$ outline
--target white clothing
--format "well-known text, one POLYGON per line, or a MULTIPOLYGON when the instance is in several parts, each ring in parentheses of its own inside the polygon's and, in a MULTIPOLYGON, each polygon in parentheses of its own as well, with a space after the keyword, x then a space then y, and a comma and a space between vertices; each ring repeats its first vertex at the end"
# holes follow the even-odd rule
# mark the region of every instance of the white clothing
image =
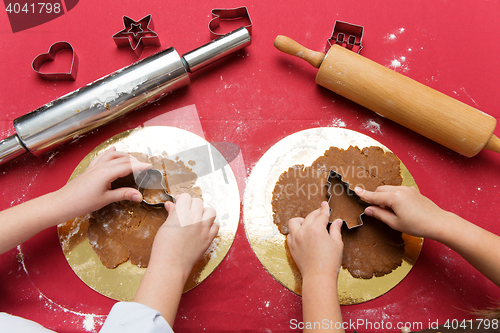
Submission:
MULTIPOLYGON (((145 333, 173 333, 173 331, 167 322, 159 312, 143 304, 131 302, 118 302, 112 308, 105 322, 99 333, 112 333, 116 332, 125 333, 134 333, 138 332, 145 333)), ((56 333, 45 328, 39 324, 33 321, 5 313, 0 313, 0 332, 17 333, 56 333)))

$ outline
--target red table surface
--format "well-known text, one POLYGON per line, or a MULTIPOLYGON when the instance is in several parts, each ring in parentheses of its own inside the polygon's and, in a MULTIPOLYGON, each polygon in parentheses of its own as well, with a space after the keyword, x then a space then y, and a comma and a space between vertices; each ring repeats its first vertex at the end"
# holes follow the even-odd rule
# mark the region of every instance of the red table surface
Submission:
MULTIPOLYGON (((341 126, 369 135, 394 151, 412 173, 422 193, 446 210, 450 210, 488 230, 500 234, 496 209, 499 205, 500 154, 485 150, 472 158, 463 157, 315 84, 316 70, 303 61, 278 52, 273 46, 274 37, 282 33, 315 50, 323 50, 336 19, 364 26, 362 55, 498 118, 500 34, 500 3, 496 1, 305 1, 249 1, 245 3, 230 1, 132 1, 108 2, 85 0, 57 19, 13 34, 5 10, 0 15, 0 135, 4 138, 14 133, 12 121, 23 114, 135 61, 136 57, 130 49, 117 48, 111 36, 123 28, 122 15, 137 20, 151 13, 162 46, 145 49, 141 58, 173 45, 181 55, 209 41, 208 25, 212 9, 247 6, 253 23, 253 40, 251 46, 191 76, 192 83, 156 103, 93 131, 76 141, 41 157, 27 155, 0 168, 1 197, 0 208, 5 209, 59 188, 64 185, 78 163, 96 146, 117 133, 140 126, 159 116, 188 105, 196 106, 205 137, 209 142, 232 142, 241 148, 245 172, 237 175, 241 193, 245 190, 245 180, 261 157, 276 142, 297 131, 316 127, 341 126), (54 82, 41 79, 31 68, 31 61, 56 41, 69 41, 81 61, 76 81, 54 82)), ((217 269, 200 285, 182 297, 174 329, 179 332, 200 331, 245 331, 282 332, 293 331, 293 323, 302 321, 301 298, 285 288, 268 274, 251 249, 240 217, 239 228, 230 251, 217 269)), ((58 332, 79 332, 98 331, 115 301, 92 291, 74 274, 63 256, 54 226, 21 245, 22 261, 16 248, 0 256, 0 310, 34 320, 58 332)), ((399 322, 415 323, 414 328, 426 328, 430 323, 471 318, 469 309, 490 307, 500 295, 498 288, 447 247, 429 240, 424 243, 420 257, 408 276, 387 294, 366 303, 342 307, 343 320, 348 323, 364 320, 380 327, 357 326, 358 332, 394 331, 399 322)))

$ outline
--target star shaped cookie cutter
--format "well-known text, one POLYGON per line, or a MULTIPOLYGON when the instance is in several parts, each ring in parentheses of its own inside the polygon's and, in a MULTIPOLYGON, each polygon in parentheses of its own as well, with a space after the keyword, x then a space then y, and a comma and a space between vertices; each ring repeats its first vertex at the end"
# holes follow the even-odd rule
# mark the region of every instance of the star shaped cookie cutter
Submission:
POLYGON ((252 32, 252 23, 247 7, 243 6, 243 7, 234 8, 230 9, 231 8, 221 9, 212 9, 211 14, 212 12, 212 18, 208 25, 210 33, 212 39, 219 38, 225 34, 220 34, 213 31, 220 26, 220 20, 235 20, 244 18, 248 19, 249 23, 248 25, 244 26, 248 31, 251 36, 252 32))
POLYGON ((139 58, 145 47, 157 46, 161 45, 158 35, 153 31, 154 27, 151 14, 150 14, 137 21, 133 20, 127 16, 123 16, 124 29, 114 34, 112 37, 118 47, 131 47, 137 57, 139 58))
MULTIPOLYGON (((330 201, 333 196, 332 191, 332 187, 338 184, 342 185, 342 190, 349 196, 353 196, 359 204, 367 207, 371 205, 367 202, 363 200, 356 194, 354 190, 350 188, 350 184, 348 182, 344 181, 342 175, 337 172, 331 169, 327 178, 327 184, 328 202, 330 205, 330 201), (336 179, 337 183, 333 185, 336 179)), ((355 223, 348 223, 347 221, 343 220, 346 225, 347 225, 348 229, 352 229, 363 225, 363 218, 367 215, 363 212, 359 217, 355 223)), ((331 223, 329 221, 328 230, 331 223)))

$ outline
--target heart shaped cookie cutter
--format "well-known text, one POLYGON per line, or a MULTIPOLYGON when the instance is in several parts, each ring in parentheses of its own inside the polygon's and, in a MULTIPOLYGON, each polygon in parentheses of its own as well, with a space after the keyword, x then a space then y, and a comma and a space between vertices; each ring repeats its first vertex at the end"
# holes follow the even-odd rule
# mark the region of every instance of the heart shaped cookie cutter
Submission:
POLYGON ((212 9, 211 14, 212 12, 212 20, 210 21, 208 26, 210 31, 211 39, 214 39, 222 36, 225 34, 220 34, 213 31, 220 26, 220 20, 231 20, 244 19, 244 18, 248 19, 249 23, 248 25, 244 26, 248 31, 251 36, 252 32, 252 24, 247 7, 241 7, 230 9, 212 9))
POLYGON ((32 69, 43 78, 47 80, 75 80, 77 75, 79 60, 72 46, 69 42, 64 41, 60 41, 51 45, 49 49, 48 53, 43 53, 34 58, 32 62, 32 69), (68 72, 41 72, 40 69, 44 63, 50 61, 54 61, 56 54, 63 50, 70 50, 72 53, 72 59, 70 67, 68 72))

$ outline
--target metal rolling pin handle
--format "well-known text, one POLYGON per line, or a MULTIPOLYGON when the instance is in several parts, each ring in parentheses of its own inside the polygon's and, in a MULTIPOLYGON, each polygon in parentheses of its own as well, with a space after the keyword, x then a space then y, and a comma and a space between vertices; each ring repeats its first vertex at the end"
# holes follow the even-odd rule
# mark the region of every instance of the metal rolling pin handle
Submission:
POLYGON ((136 110, 165 96, 170 92, 178 88, 188 85, 190 81, 188 74, 193 72, 251 44, 251 37, 249 31, 244 27, 233 31, 198 48, 180 57, 175 49, 171 47, 115 72, 51 102, 33 111, 14 120, 14 126, 16 133, 0 142, 0 165, 16 158, 27 152, 37 156, 47 152, 87 132, 111 121, 131 111, 136 110))

